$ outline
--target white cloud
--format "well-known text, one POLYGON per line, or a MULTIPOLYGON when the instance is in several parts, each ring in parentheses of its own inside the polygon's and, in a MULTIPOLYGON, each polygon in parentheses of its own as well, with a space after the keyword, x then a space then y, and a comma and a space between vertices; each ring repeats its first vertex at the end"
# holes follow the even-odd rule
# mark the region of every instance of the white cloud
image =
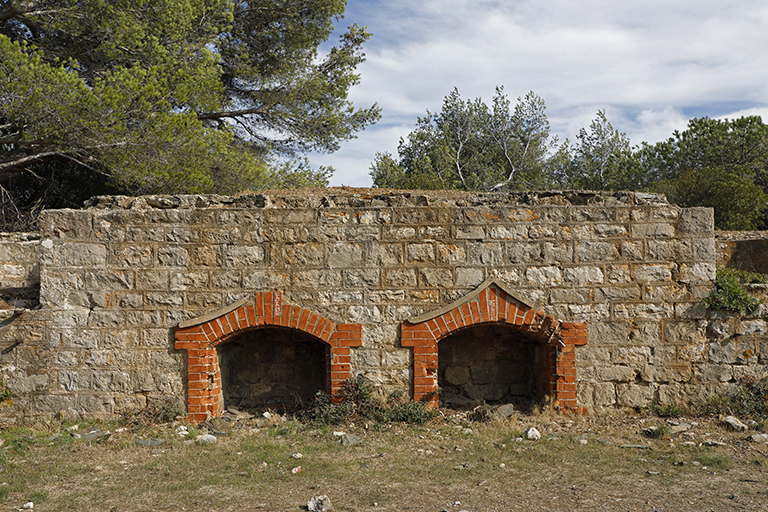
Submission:
POLYGON ((382 121, 364 132, 333 155, 311 156, 312 163, 332 165, 338 169, 332 184, 369 185, 368 168, 377 151, 395 152, 399 138, 408 134, 425 110, 439 111, 444 97, 456 86, 466 99, 480 96, 489 101, 496 85, 503 85, 512 99, 533 90, 546 101, 553 133, 573 139, 579 128, 587 126, 598 109, 604 109, 615 128, 627 133, 633 143, 667 139, 675 129, 684 129, 690 116, 733 117, 752 112, 768 114, 768 53, 759 50, 768 47, 768 6, 757 0, 728 3, 712 0, 695 1, 627 0, 620 2, 605 0, 527 0, 511 2, 499 0, 403 0, 375 1, 349 0, 345 22, 368 26, 374 37, 364 48, 368 59, 359 69, 363 82, 354 88, 349 98, 359 107, 378 102, 384 111, 382 121))

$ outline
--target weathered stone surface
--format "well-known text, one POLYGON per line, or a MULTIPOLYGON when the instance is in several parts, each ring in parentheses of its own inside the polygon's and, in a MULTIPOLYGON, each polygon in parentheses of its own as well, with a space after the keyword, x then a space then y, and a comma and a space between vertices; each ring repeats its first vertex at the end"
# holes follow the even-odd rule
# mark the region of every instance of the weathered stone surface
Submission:
POLYGON ((653 386, 643 386, 632 384, 616 384, 617 400, 617 404, 621 406, 630 407, 644 407, 649 405, 652 401, 654 397, 653 386))
POLYGON ((577 244, 576 250, 576 257, 578 262, 602 262, 613 261, 619 257, 619 253, 616 244, 604 242, 585 242, 577 244))
POLYGON ((526 276, 529 282, 533 286, 550 286, 559 285, 562 281, 562 272, 560 268, 552 266, 548 267, 529 267, 526 272, 526 276))
POLYGON ((566 268, 563 272, 563 283, 570 283, 576 286, 585 286, 591 284, 599 284, 603 282, 604 276, 601 268, 597 267, 588 267, 566 268))
MULTIPOLYGON (((317 313, 338 324, 361 323, 364 345, 348 351, 351 374, 362 373, 387 390, 410 394, 425 357, 414 348, 402 346, 400 323, 464 297, 490 276, 507 285, 518 296, 559 321, 587 321, 587 344, 575 348, 578 402, 585 407, 639 407, 656 400, 669 403, 729 390, 741 377, 758 377, 768 371, 767 308, 745 317, 707 310, 700 302, 711 291, 716 262, 727 263, 715 242, 711 209, 682 209, 665 203, 659 195, 572 192, 471 194, 458 192, 420 193, 328 189, 316 192, 219 196, 155 196, 144 198, 97 198, 90 209, 45 212, 40 220, 41 234, 0 238, 0 286, 28 294, 23 298, 2 297, 9 309, 0 302, 0 368, 17 368, 25 373, 16 382, 26 412, 1 410, 0 418, 47 418, 62 409, 89 417, 107 417, 147 405, 147 396, 185 396, 187 357, 196 357, 174 349, 173 328, 178 322, 206 314, 260 291, 283 291, 283 301, 317 313), (27 305, 23 315, 15 315, 16 304, 27 305)), ((496 400, 522 393, 537 380, 535 357, 515 368, 489 366, 488 361, 516 360, 504 351, 516 346, 517 341, 468 364, 455 364, 439 375, 466 391, 466 400, 496 400)), ((515 330, 493 336, 525 335, 515 330)))

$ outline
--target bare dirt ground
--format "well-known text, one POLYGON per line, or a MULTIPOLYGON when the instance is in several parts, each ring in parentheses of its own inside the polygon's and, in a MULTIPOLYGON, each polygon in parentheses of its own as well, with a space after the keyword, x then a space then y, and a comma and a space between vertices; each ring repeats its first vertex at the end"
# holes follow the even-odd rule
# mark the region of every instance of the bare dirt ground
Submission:
POLYGON ((756 426, 745 432, 730 431, 718 418, 665 418, 619 414, 590 417, 573 417, 550 414, 526 415, 517 413, 505 421, 469 422, 465 413, 449 413, 425 425, 355 423, 333 427, 305 425, 291 420, 273 419, 268 427, 256 419, 221 421, 208 425, 218 442, 206 445, 194 440, 204 429, 186 424, 190 435, 176 434, 181 422, 147 427, 128 424, 78 424, 78 430, 67 431, 68 424, 0 430, 0 510, 17 510, 31 500, 35 510, 161 511, 301 511, 311 496, 328 495, 336 511, 586 511, 768 511, 768 445, 750 440, 756 426), (527 440, 524 430, 534 426, 543 436, 538 440, 527 440), (82 437, 96 427, 104 434, 89 442, 82 437), (687 423, 691 428, 672 434, 676 425, 687 423), (648 427, 659 427, 660 433, 647 436, 648 427))

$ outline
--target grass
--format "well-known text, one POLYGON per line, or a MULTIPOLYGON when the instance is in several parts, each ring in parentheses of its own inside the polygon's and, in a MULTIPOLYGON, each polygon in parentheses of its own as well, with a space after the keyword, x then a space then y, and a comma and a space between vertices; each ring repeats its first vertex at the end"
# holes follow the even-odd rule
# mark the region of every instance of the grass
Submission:
POLYGON ((768 423, 768 378, 757 380, 747 378, 742 380, 736 390, 730 394, 723 393, 712 396, 705 399, 683 404, 676 403, 664 404, 654 404, 649 407, 650 413, 663 418, 672 418, 685 416, 692 417, 704 417, 718 415, 733 415, 754 420, 758 423, 753 428, 758 431, 765 431, 768 423))
MULTIPOLYGON (((88 443, 69 436, 60 424, 0 431, 0 508, 14 509, 31 500, 45 510, 184 510, 188 511, 257 510, 299 510, 312 495, 328 494, 337 510, 439 510, 458 500, 466 510, 545 510, 544 505, 567 511, 587 502, 602 509, 619 498, 627 509, 649 509, 645 500, 683 504, 682 511, 704 496, 716 508, 726 498, 729 506, 755 484, 743 485, 740 479, 768 483, 767 450, 756 450, 712 420, 696 430, 696 439, 730 437, 724 447, 690 447, 660 439, 644 437, 643 430, 651 425, 665 425, 665 419, 645 416, 567 417, 545 413, 538 415, 516 415, 505 421, 470 423, 460 414, 437 417, 423 424, 390 423, 373 425, 357 421, 332 427, 291 421, 256 430, 249 425, 232 429, 215 444, 201 445, 173 434, 177 423, 150 425, 100 423, 95 426, 113 432, 108 441, 88 443), (364 442, 344 448, 333 431, 337 429, 363 437, 364 442), (540 441, 518 440, 528 426, 536 426, 544 435, 540 441), (136 439, 164 438, 160 446, 138 446, 136 439), (637 444, 650 446, 649 450, 622 447, 637 444), (299 465, 302 472, 291 473, 299 465)), ((93 424, 80 423, 80 433, 93 424)))

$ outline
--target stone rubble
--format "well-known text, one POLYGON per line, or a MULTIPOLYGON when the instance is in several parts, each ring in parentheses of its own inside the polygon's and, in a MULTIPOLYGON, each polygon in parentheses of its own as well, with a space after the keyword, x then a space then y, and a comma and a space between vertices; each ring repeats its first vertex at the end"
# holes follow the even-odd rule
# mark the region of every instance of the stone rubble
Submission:
POLYGON ((524 434, 526 435, 527 439, 536 441, 541 439, 541 433, 534 427, 529 427, 524 430, 524 434))
POLYGON ((329 512, 333 510, 333 507, 330 498, 326 495, 321 495, 319 496, 314 496, 309 499, 307 503, 307 510, 310 512, 329 512))
POLYGON ((734 416, 727 416, 723 418, 723 422, 730 428, 735 431, 746 431, 750 428, 734 416))
POLYGON ((214 444, 218 442, 218 441, 217 437, 211 434, 201 434, 197 436, 196 435, 195 441, 199 444, 214 444))

